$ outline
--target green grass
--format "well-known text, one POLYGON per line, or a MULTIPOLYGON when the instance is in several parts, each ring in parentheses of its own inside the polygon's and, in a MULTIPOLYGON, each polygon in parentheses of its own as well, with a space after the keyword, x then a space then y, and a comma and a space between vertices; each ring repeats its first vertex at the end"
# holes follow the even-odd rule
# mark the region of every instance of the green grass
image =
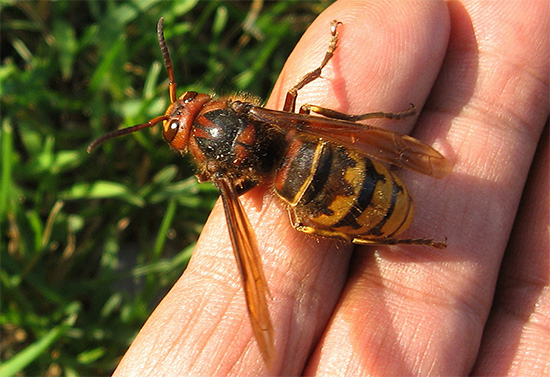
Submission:
POLYGON ((154 307, 185 269, 195 242, 217 194, 210 184, 197 185, 189 162, 169 150, 157 128, 107 142, 89 155, 84 150, 91 140, 105 132, 143 122, 163 113, 168 103, 167 77, 156 38, 156 22, 164 16, 165 33, 175 68, 179 94, 186 90, 222 93, 241 90, 266 98, 287 56, 309 23, 327 6, 327 2, 280 1, 266 2, 249 27, 243 28, 243 22, 252 15, 250 2, 146 1, 1 1, 1 50, 0 83, 1 103, 0 222, 1 238, 1 376, 22 375, 105 375, 111 372, 154 307))

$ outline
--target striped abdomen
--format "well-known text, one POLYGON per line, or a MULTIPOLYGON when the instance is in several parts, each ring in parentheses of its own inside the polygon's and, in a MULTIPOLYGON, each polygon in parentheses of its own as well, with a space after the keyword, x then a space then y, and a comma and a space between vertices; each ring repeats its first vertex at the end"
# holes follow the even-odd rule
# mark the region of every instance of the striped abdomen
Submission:
POLYGON ((402 232, 410 225, 413 215, 413 207, 412 200, 402 182, 384 165, 353 151, 325 142, 295 140, 291 144, 275 179, 275 191, 283 200, 289 204, 296 218, 303 227, 308 228, 307 232, 328 236, 338 237, 350 240, 359 235, 365 238, 376 238, 393 236, 402 232))

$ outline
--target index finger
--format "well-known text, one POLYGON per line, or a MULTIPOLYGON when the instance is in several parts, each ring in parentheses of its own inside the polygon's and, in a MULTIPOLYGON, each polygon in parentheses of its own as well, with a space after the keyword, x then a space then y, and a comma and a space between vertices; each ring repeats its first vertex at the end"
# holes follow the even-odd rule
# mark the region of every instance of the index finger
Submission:
MULTIPOLYGON (((412 102, 421 105, 437 73, 438 63, 442 58, 447 35, 433 34, 438 18, 444 16, 441 6, 427 4, 417 16, 422 24, 431 23, 433 30, 416 27, 416 21, 401 25, 407 19, 398 6, 389 15, 384 8, 378 9, 384 17, 374 12, 368 13, 369 5, 363 2, 337 2, 319 17, 306 33, 287 63, 268 103, 269 107, 280 109, 287 90, 307 72, 318 66, 324 55, 329 39, 329 25, 335 18, 343 22, 337 54, 323 71, 323 77, 306 86, 299 94, 298 103, 309 102, 352 114, 379 110, 398 111, 412 102), (398 23, 402 26, 400 35, 388 34, 388 25, 398 23), (438 59, 433 58, 434 48, 437 52, 438 59), (397 37, 397 44, 389 43, 397 37)), ((173 373, 214 374, 265 373, 266 369, 252 334, 241 286, 222 210, 217 206, 206 224, 188 269, 155 311, 134 342, 117 370, 120 374, 146 370, 165 375, 173 373)), ((328 321, 340 294, 346 277, 352 246, 330 240, 316 238, 297 232, 290 226, 286 209, 265 187, 241 197, 255 231, 272 299, 270 309, 275 335, 275 362, 271 374, 299 374, 328 321)), ((395 128, 405 133, 412 128, 414 120, 402 120, 395 128)))

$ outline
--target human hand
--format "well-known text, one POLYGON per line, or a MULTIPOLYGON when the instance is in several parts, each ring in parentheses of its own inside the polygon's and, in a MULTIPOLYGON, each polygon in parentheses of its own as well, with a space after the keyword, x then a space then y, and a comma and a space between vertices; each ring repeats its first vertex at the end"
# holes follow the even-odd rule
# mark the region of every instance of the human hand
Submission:
POLYGON ((310 27, 290 57, 266 107, 281 109, 286 91, 322 60, 329 38, 329 23, 335 19, 342 21, 338 49, 321 76, 299 92, 298 100, 354 114, 376 111, 400 111, 412 101, 422 111, 419 118, 398 121, 378 120, 369 123, 412 135, 442 152, 455 165, 452 174, 440 180, 403 170, 398 171, 416 201, 416 215, 407 237, 449 238, 446 251, 414 246, 359 247, 297 233, 290 225, 284 207, 264 189, 256 189, 241 198, 255 230, 272 299, 268 303, 274 328, 276 356, 271 371, 267 370, 253 336, 222 209, 218 202, 204 229, 188 269, 150 317, 118 367, 115 375, 243 375, 274 374, 379 375, 542 374, 549 369, 550 352, 547 346, 550 306, 548 294, 549 268, 549 165, 548 132, 540 139, 548 113, 548 3, 544 1, 519 2, 453 1, 389 1, 384 2, 342 1, 333 4, 310 27), (537 143, 539 148, 524 188, 537 143))

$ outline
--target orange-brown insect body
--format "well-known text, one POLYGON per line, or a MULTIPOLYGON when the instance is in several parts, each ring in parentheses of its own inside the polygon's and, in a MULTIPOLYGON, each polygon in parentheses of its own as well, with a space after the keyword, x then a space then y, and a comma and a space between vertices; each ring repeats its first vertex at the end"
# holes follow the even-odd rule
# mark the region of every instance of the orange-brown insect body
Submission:
POLYGON ((190 152, 198 166, 198 176, 201 182, 212 180, 212 176, 216 174, 229 177, 240 195, 256 185, 264 179, 274 179, 274 191, 292 208, 293 214, 301 223, 304 228, 320 235, 338 237, 352 241, 355 236, 371 236, 375 238, 394 236, 406 230, 412 220, 413 208, 412 200, 402 182, 383 165, 368 158, 359 153, 327 141, 313 141, 301 139, 287 140, 288 136, 271 125, 255 121, 231 108, 232 99, 212 99, 209 95, 187 92, 170 106, 166 114, 168 118, 164 123, 163 136, 172 148, 181 152, 190 152))
POLYGON ((416 114, 415 108, 397 113, 372 113, 351 115, 309 104, 304 105, 295 113, 296 96, 299 90, 317 78, 336 50, 338 21, 331 23, 331 43, 320 66, 307 74, 288 92, 282 111, 266 109, 242 96, 215 99, 205 94, 189 91, 177 98, 172 65, 164 39, 161 19, 158 25, 158 38, 170 80, 170 105, 164 115, 130 128, 114 131, 97 139, 88 147, 89 151, 105 140, 137 131, 163 122, 163 137, 175 151, 192 155, 198 167, 197 177, 201 182, 212 181, 220 191, 234 252, 241 275, 253 331, 264 359, 269 363, 273 360, 274 352, 273 330, 267 306, 268 287, 261 266, 254 234, 238 196, 264 181, 272 181, 274 192, 286 203, 293 227, 303 232, 346 240, 359 244, 414 244, 443 248, 447 243, 424 239, 402 239, 394 237, 409 228, 413 215, 413 202, 401 180, 385 166, 384 162, 437 177, 445 175, 452 168, 446 159, 432 148, 409 136, 362 124, 356 121, 372 118, 399 119, 416 114), (310 111, 324 116, 311 116, 310 111))
POLYGON ((168 108, 167 114, 168 118, 164 123, 163 136, 174 150, 191 153, 198 166, 198 176, 201 182, 213 180, 212 175, 221 175, 229 178, 236 187, 239 195, 252 188, 274 171, 284 151, 284 135, 280 132, 259 122, 251 120, 243 114, 239 114, 228 106, 231 100, 227 99, 213 99, 207 95, 194 92, 187 92, 168 108))

